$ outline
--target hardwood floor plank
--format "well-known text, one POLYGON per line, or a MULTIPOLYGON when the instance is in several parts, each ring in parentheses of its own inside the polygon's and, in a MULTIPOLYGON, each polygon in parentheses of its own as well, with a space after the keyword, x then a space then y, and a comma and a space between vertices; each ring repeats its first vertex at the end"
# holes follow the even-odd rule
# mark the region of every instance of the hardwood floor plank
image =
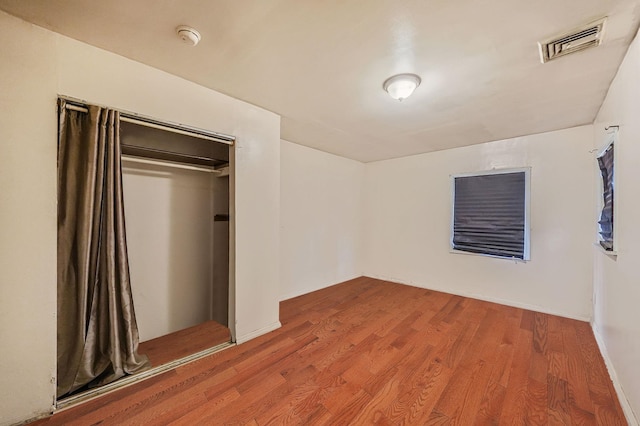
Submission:
POLYGON ((578 340, 587 375, 587 379, 591 398, 596 407, 595 413, 597 420, 603 424, 625 424, 624 417, 619 415, 622 411, 611 381, 608 377, 606 368, 591 329, 586 323, 578 323, 576 326, 576 333, 578 340))
MULTIPOLYGON (((360 388, 347 382, 339 375, 335 375, 328 370, 319 371, 313 381, 315 388, 299 401, 294 406, 302 412, 309 411, 313 411, 316 407, 321 406, 325 408, 334 405, 338 405, 344 402, 346 398, 352 397, 360 388)), ((275 416, 281 415, 281 413, 276 413, 275 416)), ((306 386, 311 386, 309 382, 306 386)))
POLYGON ((568 358, 566 354, 559 352, 553 351, 548 353, 547 357, 548 359, 548 370, 549 374, 558 379, 564 380, 566 383, 568 379, 568 358))
POLYGON ((272 373, 263 376, 259 385, 248 389, 244 392, 240 392, 240 397, 232 402, 223 410, 219 410, 216 419, 216 423, 222 424, 231 423, 243 424, 255 420, 255 416, 259 415, 276 402, 271 394, 275 396, 282 395, 282 391, 288 387, 286 380, 277 373, 272 373))
MULTIPOLYGON (((529 368, 529 378, 543 384, 547 384, 547 377, 549 368, 548 363, 548 358, 544 355, 538 352, 534 349, 531 355, 531 362, 529 368)), ((534 347, 535 349, 535 342, 534 347)))
POLYGON ((248 409, 255 414, 256 421, 260 424, 267 424, 275 420, 283 413, 288 413, 294 419, 305 419, 309 417, 313 417, 317 415, 316 411, 320 405, 317 398, 320 396, 320 388, 314 379, 319 372, 312 366, 308 366, 293 377, 287 378, 287 382, 258 402, 255 407, 249 407, 248 409))
POLYGON ((438 400, 438 397, 446 386, 450 378, 452 371, 433 359, 427 367, 425 371, 418 376, 417 381, 414 381, 409 391, 404 393, 396 402, 387 408, 386 417, 390 419, 393 424, 423 424, 430 418, 432 410, 438 400))
POLYGON ((551 374, 549 374, 547 382, 547 398, 548 417, 550 423, 568 425, 572 423, 569 408, 569 396, 567 381, 551 374))
POLYGON ((359 278, 281 303, 281 329, 64 411, 35 423, 39 425, 206 424, 397 425, 578 424, 624 424, 624 417, 593 336, 587 323, 369 278, 359 278))
POLYGON ((154 367, 182 358, 224 343, 230 342, 231 338, 230 332, 228 328, 214 321, 206 321, 206 322, 163 336, 140 343, 138 353, 147 355, 154 367))
POLYGON ((547 315, 547 340, 548 350, 552 352, 561 353, 564 351, 564 346, 562 332, 562 318, 552 315, 547 315))
POLYGON ((451 420, 445 415, 436 411, 433 411, 430 415, 425 425, 432 426, 438 426, 443 425, 441 426, 447 425, 447 426, 451 424, 451 420))
POLYGON ((533 344, 534 350, 538 353, 542 354, 546 354, 547 350, 548 332, 548 320, 547 322, 548 315, 539 313, 534 313, 533 334, 533 344))
MULTIPOLYGON (((449 344, 446 351, 443 355, 443 360, 449 368, 454 369, 464 356, 468 345, 476 331, 479 324, 475 323, 466 326, 458 333, 450 333, 449 344)), ((451 328, 452 331, 457 329, 451 328)))
POLYGON ((499 419, 502 411, 503 402, 506 395, 506 389, 497 382, 490 379, 480 404, 476 418, 473 424, 475 425, 498 424, 499 419))
POLYGON ((501 357, 496 360, 497 366, 501 366, 502 373, 496 379, 502 387, 507 388, 511 373, 513 370, 513 361, 515 354, 515 350, 520 332, 520 327, 521 316, 515 316, 507 318, 505 329, 502 340, 499 347, 504 351, 501 357))
MULTIPOLYGON (((563 330, 563 339, 565 350, 564 352, 567 356, 567 369, 569 400, 571 405, 577 408, 577 410, 571 410, 570 413, 577 413, 586 412, 593 415, 595 411, 589 390, 586 368, 583 361, 580 347, 575 329, 575 323, 567 320, 562 322, 563 330)), ((580 415, 581 419, 585 416, 580 415)))
POLYGON ((548 411, 547 386, 546 382, 541 382, 533 378, 529 377, 527 388, 527 394, 524 419, 526 419, 525 424, 536 425, 548 425, 548 411))
POLYGON ((526 327, 520 329, 515 345, 515 350, 511 370, 506 388, 507 394, 505 398, 500 421, 501 424, 526 424, 527 420, 525 410, 527 402, 527 392, 529 376, 528 372, 531 360, 532 344, 532 333, 527 331, 526 327))
MULTIPOLYGON (((247 382, 255 383, 260 381, 256 377, 272 379, 271 375, 274 371, 283 368, 290 362, 293 357, 297 356, 296 351, 310 342, 316 341, 316 336, 309 336, 306 340, 300 343, 294 342, 277 350, 266 350, 256 355, 255 363, 243 363, 233 368, 239 373, 229 379, 224 381, 209 389, 205 393, 208 399, 213 398, 230 388, 235 387, 242 395, 242 390, 250 391, 251 387, 247 387, 247 382)), ((279 378, 274 379, 279 381, 279 378)))
POLYGON ((195 409, 168 423, 169 425, 184 426, 190 426, 196 424, 214 424, 216 417, 215 413, 226 408, 231 403, 241 397, 237 390, 232 388, 227 391, 219 395, 215 398, 208 400, 195 409))
POLYGON ((515 345, 520 328, 521 319, 520 315, 515 315, 507 309, 500 309, 505 317, 502 323, 502 333, 499 340, 496 344, 493 358, 487 358, 493 367, 486 389, 481 401, 478 412, 478 417, 474 424, 498 424, 502 411, 504 405, 504 401, 513 363, 515 345))
POLYGON ((444 415, 454 424, 473 424, 477 414, 483 391, 479 391, 479 389, 485 390, 490 374, 490 368, 483 360, 478 360, 471 364, 467 363, 461 364, 452 375, 435 406, 434 411, 444 415))
POLYGON ((399 392, 399 382, 397 379, 393 378, 384 385, 359 411, 352 421, 352 424, 376 424, 381 418, 385 417, 383 412, 385 408, 397 400, 399 392))
POLYGON ((354 420, 362 411, 364 407, 368 404, 372 397, 365 391, 362 389, 350 398, 349 398, 339 406, 335 406, 331 408, 324 406, 334 415, 330 418, 333 425, 350 425, 355 424, 354 420))
POLYGON ((458 306, 462 299, 460 296, 451 296, 447 301, 447 302, 430 321, 433 324, 437 324, 443 321, 449 324, 452 322, 450 321, 444 321, 449 315, 454 309, 458 306))
POLYGON ((522 318, 520 327, 524 330, 530 331, 533 332, 534 325, 535 321, 535 312, 531 311, 527 311, 525 310, 522 314, 522 318))
POLYGON ((157 426, 162 426, 179 418, 197 408, 208 401, 202 393, 193 394, 185 392, 161 405, 157 406, 156 410, 145 410, 136 415, 120 420, 113 419, 123 425, 134 425, 157 426))

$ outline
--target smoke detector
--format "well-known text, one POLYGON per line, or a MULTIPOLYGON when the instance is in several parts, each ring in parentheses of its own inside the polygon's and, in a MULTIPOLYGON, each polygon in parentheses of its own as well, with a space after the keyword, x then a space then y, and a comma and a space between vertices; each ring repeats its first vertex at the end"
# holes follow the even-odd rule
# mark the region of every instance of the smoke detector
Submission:
POLYGON ((185 25, 181 25, 176 28, 176 32, 182 41, 192 46, 196 46, 201 40, 201 36, 199 32, 193 28, 185 25))
POLYGON ((602 40, 604 26, 606 18, 603 18, 597 21, 592 22, 563 35, 555 37, 545 42, 539 42, 541 61, 544 63, 554 59, 592 47, 596 47, 600 45, 602 40))

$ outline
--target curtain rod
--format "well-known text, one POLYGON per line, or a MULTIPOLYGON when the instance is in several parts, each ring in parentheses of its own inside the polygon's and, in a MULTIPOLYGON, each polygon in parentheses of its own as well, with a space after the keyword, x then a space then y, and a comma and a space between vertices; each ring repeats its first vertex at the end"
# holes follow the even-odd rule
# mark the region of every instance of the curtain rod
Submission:
MULTIPOLYGON (((235 137, 219 133, 206 131, 178 124, 165 122, 148 117, 145 117, 138 114, 120 111, 121 121, 144 126, 156 129, 168 131, 179 134, 230 145, 234 145, 235 137)), ((84 102, 64 97, 59 98, 65 101, 65 106, 67 109, 86 113, 89 110, 84 102)))

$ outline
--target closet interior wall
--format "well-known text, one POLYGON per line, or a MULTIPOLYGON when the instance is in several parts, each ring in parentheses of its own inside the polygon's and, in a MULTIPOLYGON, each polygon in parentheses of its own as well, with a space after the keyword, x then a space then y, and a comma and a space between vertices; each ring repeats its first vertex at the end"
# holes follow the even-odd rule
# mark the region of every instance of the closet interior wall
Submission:
POLYGON ((123 146, 123 179, 128 251, 134 304, 141 342, 149 340, 211 320, 228 326, 229 256, 229 178, 205 171, 184 169, 162 163, 148 164, 132 161, 141 157, 141 149, 176 152, 213 160, 199 164, 208 167, 222 167, 229 164, 229 149, 227 145, 127 123, 121 123, 121 139, 123 146))

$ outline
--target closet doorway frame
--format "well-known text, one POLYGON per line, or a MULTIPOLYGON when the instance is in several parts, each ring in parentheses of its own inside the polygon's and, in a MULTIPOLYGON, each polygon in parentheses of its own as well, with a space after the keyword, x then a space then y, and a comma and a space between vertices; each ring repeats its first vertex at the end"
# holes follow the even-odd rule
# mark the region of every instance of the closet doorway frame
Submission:
MULTIPOLYGON (((113 382, 66 397, 54 400, 52 413, 77 405, 166 372, 236 345, 235 308, 235 192, 235 156, 236 136, 229 135, 143 115, 64 95, 58 95, 56 101, 60 106, 60 100, 64 100, 68 109, 84 112, 88 112, 88 106, 93 105, 116 110, 120 113, 120 120, 125 122, 211 141, 217 143, 229 144, 229 162, 228 166, 229 184, 229 269, 228 328, 230 332, 230 341, 226 342, 136 374, 125 376, 113 382)), ((182 168, 201 170, 207 169, 215 173, 215 169, 204 166, 186 164, 168 160, 161 160, 142 158, 128 155, 126 159, 136 158, 140 162, 176 165, 182 168)), ((60 116, 59 105, 56 111, 60 116)))

